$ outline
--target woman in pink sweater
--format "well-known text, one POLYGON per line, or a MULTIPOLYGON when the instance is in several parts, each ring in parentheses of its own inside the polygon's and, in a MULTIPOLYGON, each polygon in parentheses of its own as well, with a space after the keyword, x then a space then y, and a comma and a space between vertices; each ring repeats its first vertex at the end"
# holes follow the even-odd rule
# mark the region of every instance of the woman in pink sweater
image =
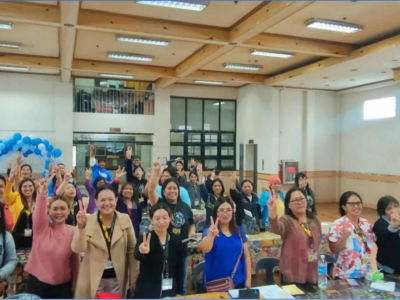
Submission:
POLYGON ((39 296, 44 299, 48 299, 73 298, 73 293, 79 269, 79 254, 72 253, 71 246, 74 233, 74 227, 64 224, 70 212, 70 205, 67 199, 62 196, 57 196, 52 199, 49 204, 49 215, 47 211, 48 185, 53 180, 54 175, 47 179, 41 179, 37 195, 35 209, 33 213, 33 229, 35 233, 33 241, 32 251, 25 269, 29 274, 27 289, 28 292, 39 296), (49 216, 52 221, 49 221, 49 216))

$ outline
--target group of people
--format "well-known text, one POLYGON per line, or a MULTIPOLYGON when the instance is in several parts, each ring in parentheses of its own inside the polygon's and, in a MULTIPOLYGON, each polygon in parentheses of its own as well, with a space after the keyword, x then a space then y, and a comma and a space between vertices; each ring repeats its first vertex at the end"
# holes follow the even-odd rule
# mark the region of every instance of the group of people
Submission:
MULTIPOLYGON (((32 248, 25 270, 29 273, 27 291, 43 298, 93 298, 100 292, 116 293, 123 297, 158 298, 187 294, 188 242, 197 235, 192 209, 206 208, 206 219, 200 244, 205 257, 203 282, 207 290, 215 290, 218 279, 228 279, 232 288, 251 287, 251 266, 247 235, 267 230, 282 237, 280 268, 284 283, 316 283, 318 276, 317 268, 322 237, 321 223, 317 215, 315 197, 308 184, 306 173, 297 173, 294 187, 284 195, 279 177, 271 177, 258 198, 252 182, 247 179, 240 183, 233 171, 228 195, 217 169, 208 178, 203 175, 202 164, 192 160, 192 169, 186 174, 182 160, 172 160, 164 170, 159 162, 154 162, 145 180, 145 172, 137 158, 132 159, 132 149, 128 147, 123 168, 119 167, 113 180, 104 160, 95 160, 94 147, 90 147, 90 167, 86 172, 85 186, 89 195, 86 199, 63 164, 51 164, 46 176, 38 181, 32 179, 32 170, 19 156, 7 179, 0 176, 0 222, 0 261, 0 279, 7 277, 14 269, 17 262, 16 249, 32 248), (53 182, 54 195, 48 203, 49 185, 53 182), (143 218, 148 218, 151 224, 142 230, 143 218), (126 182, 119 186, 126 174, 126 182)), ((377 210, 380 218, 373 227, 361 217, 363 201, 356 192, 346 192, 340 197, 339 208, 341 217, 332 224, 328 235, 329 247, 336 257, 333 274, 334 278, 363 278, 369 270, 374 242, 378 245, 377 263, 382 272, 400 274, 399 202, 389 195, 378 200, 377 210)))

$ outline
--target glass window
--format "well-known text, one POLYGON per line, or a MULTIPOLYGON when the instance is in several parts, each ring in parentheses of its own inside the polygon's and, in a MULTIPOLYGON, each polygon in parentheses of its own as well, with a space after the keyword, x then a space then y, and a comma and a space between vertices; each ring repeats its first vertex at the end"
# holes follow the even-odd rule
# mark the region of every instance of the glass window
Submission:
POLYGON ((221 160, 221 168, 226 169, 233 169, 234 167, 234 160, 232 159, 225 159, 221 160))
POLYGON ((190 157, 195 156, 200 156, 201 154, 201 147, 199 146, 188 146, 188 154, 190 157))
POLYGON ((116 155, 121 156, 125 156, 124 154, 124 150, 125 144, 123 143, 116 143, 116 155))
POLYGON ((182 146, 170 146, 170 155, 173 156, 180 156, 182 157, 184 153, 184 147, 182 146))
POLYGON ((97 143, 96 142, 95 147, 96 156, 102 156, 106 155, 106 144, 104 143, 97 143))
POLYGON ((205 161, 204 165, 205 169, 212 169, 217 168, 217 166, 218 164, 216 159, 205 159, 205 161))
POLYGON ((171 132, 170 137, 170 142, 172 143, 176 142, 180 142, 183 143, 184 141, 184 133, 182 132, 171 132))
POLYGON ((115 146, 113 142, 109 143, 107 143, 106 146, 106 155, 115 155, 115 146))
POLYGON ((188 136, 188 142, 196 143, 200 143, 201 141, 201 133, 189 133, 188 136))
POLYGON ((231 101, 223 102, 222 100, 221 103, 221 131, 235 131, 235 114, 236 116, 235 107, 235 102, 231 101))
POLYGON ((233 156, 234 154, 234 147, 221 147, 221 156, 233 156))
POLYGON ((185 130, 186 129, 185 124, 185 99, 177 98, 171 98, 171 117, 170 121, 171 125, 171 129, 185 130))
POLYGON ((218 154, 218 148, 215 146, 206 146, 205 149, 205 155, 212 156, 217 156, 218 154))
POLYGON ((194 158, 195 159, 197 163, 201 163, 201 159, 198 157, 194 157, 190 156, 188 159, 186 164, 187 170, 190 170, 192 166, 191 165, 191 158, 194 158))
POLYGON ((205 100, 204 107, 204 131, 208 131, 212 130, 217 131, 219 130, 219 101, 207 100, 205 100))
POLYGON ((216 133, 205 133, 205 142, 208 143, 218 143, 218 134, 216 133))
POLYGON ((202 100, 190 99, 188 99, 187 104, 187 130, 203 130, 202 125, 202 100))
POLYGON ((389 98, 385 98, 373 100, 369 100, 364 102, 364 120, 376 119, 387 118, 395 117, 396 115, 396 97, 387 97, 389 98))
POLYGON ((224 133, 222 133, 221 136, 221 143, 234 143, 234 134, 228 133, 230 134, 224 133))

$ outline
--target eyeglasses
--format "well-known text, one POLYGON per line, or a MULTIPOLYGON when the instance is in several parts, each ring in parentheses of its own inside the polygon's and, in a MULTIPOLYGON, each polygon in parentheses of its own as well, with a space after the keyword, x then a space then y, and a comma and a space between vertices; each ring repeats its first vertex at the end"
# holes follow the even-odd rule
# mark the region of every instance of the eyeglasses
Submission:
POLYGON ((227 210, 223 209, 220 209, 216 211, 221 214, 226 214, 224 213, 229 214, 233 212, 233 210, 231 209, 225 209, 227 210))
POLYGON ((360 202, 348 202, 347 204, 351 207, 356 207, 354 206, 362 207, 363 203, 362 205, 362 202, 358 201, 360 202))
POLYGON ((302 198, 294 199, 289 202, 293 203, 297 203, 295 202, 300 203, 306 200, 304 197, 302 198))

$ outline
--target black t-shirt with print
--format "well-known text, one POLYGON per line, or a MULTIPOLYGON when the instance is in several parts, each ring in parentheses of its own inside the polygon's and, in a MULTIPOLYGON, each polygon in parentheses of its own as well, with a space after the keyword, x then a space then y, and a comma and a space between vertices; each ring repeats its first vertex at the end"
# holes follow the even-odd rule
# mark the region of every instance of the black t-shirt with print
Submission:
MULTIPOLYGON (((177 204, 172 204, 163 198, 159 198, 158 202, 159 201, 164 203, 168 205, 172 212, 172 216, 171 223, 168 230, 171 234, 176 234, 180 235, 182 241, 183 240, 187 239, 189 234, 189 227, 194 224, 193 214, 191 208, 187 204, 179 200, 177 204)), ((185 244, 185 248, 186 256, 188 252, 187 245, 187 241, 185 244)))

